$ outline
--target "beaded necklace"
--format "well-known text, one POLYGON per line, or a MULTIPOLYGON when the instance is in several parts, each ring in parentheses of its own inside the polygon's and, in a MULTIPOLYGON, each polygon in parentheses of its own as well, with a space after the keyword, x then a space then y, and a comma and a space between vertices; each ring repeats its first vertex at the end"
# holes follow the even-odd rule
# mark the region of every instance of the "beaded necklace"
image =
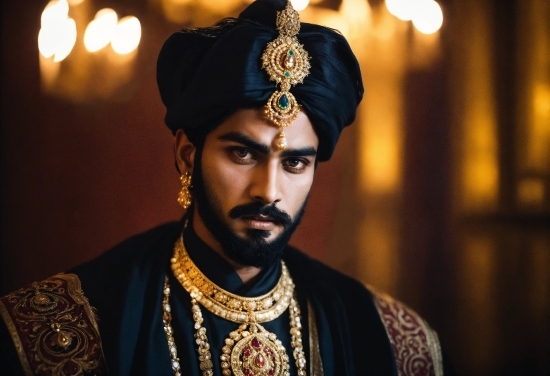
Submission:
MULTIPOLYGON (((199 270, 189 257, 183 243, 183 235, 175 243, 171 265, 175 276, 186 291, 190 294, 199 362, 203 376, 213 376, 213 365, 206 330, 202 325, 203 319, 200 304, 213 314, 241 325, 225 339, 220 358, 223 375, 250 376, 289 376, 289 358, 284 347, 275 334, 267 331, 261 324, 276 319, 289 307, 291 344, 299 376, 305 376, 306 361, 302 343, 300 311, 294 291, 294 284, 283 261, 281 277, 275 287, 268 293, 258 297, 242 297, 231 293, 214 284, 199 270)), ((163 292, 163 323, 169 349, 174 376, 182 376, 171 324, 170 289, 168 278, 165 277, 163 292)))

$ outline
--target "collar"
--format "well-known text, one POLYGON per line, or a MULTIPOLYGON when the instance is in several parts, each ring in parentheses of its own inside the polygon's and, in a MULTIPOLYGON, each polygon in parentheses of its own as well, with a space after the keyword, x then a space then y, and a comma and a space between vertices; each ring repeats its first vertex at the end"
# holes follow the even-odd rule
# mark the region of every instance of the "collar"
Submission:
POLYGON ((261 270, 257 280, 253 285, 247 286, 244 284, 237 273, 229 263, 220 255, 206 244, 195 232, 192 227, 192 223, 190 223, 183 231, 184 244, 190 257, 197 267, 214 283, 220 287, 232 293, 246 297, 250 297, 262 295, 273 289, 281 275, 281 263, 278 262, 261 270))

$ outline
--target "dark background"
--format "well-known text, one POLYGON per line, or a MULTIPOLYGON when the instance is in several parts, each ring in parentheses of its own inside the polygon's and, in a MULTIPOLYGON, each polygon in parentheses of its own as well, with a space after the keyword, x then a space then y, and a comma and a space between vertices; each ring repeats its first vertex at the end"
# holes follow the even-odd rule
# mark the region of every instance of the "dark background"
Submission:
MULTIPOLYGON (((550 2, 546 0, 447 0, 441 2, 445 18, 434 48, 417 47, 419 40, 410 24, 401 23, 399 36, 376 45, 369 33, 390 17, 380 1, 369 1, 373 22, 350 41, 360 58, 367 93, 355 125, 345 131, 332 161, 320 165, 304 221, 292 242, 309 254, 357 278, 385 290, 418 310, 436 330, 460 375, 550 375, 550 2), (390 126, 374 104, 391 88, 398 88, 385 105, 400 110, 393 137, 396 148, 398 179, 388 186, 378 186, 371 165, 385 166, 364 154, 390 126), (377 63, 376 48, 391 48, 396 65, 377 63)), ((209 24, 221 17, 203 2, 190 0, 184 6, 169 8, 168 1, 85 1, 71 10, 80 31, 74 51, 62 63, 56 81, 46 82, 36 44, 44 1, 2 1, 2 69, 0 290, 2 294, 90 259, 130 235, 182 215, 176 201, 180 181, 173 163, 172 136, 163 123, 164 110, 155 83, 155 61, 163 41, 179 27, 209 24), (106 6, 141 19, 143 36, 138 51, 123 62, 110 52, 87 53, 82 44, 82 32, 97 10, 106 6)), ((340 8, 341 1, 318 1, 308 9, 313 15, 340 8)), ((230 15, 236 15, 246 4, 235 0, 230 15)))

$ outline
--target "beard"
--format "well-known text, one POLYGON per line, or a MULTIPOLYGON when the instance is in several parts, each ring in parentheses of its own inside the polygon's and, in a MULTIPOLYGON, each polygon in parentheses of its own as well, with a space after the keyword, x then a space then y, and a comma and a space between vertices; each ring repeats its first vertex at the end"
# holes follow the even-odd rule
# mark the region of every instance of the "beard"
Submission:
POLYGON ((285 249, 291 236, 299 224, 304 213, 307 200, 307 196, 293 220, 286 212, 276 208, 275 203, 267 204, 258 201, 233 207, 226 216, 224 215, 220 199, 214 193, 209 184, 204 180, 200 161, 202 153, 198 149, 195 160, 195 167, 193 171, 193 194, 198 213, 209 231, 220 244, 225 255, 240 265, 262 268, 267 267, 281 260, 285 249), (266 239, 270 236, 270 231, 253 229, 248 229, 245 237, 238 236, 226 223, 224 217, 235 219, 245 216, 263 215, 269 216, 278 224, 283 226, 283 232, 270 242, 266 239))

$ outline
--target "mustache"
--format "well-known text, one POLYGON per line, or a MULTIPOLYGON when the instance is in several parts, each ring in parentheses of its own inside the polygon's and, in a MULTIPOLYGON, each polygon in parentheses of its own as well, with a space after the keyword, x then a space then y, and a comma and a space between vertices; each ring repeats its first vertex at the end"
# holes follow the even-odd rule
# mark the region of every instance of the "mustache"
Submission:
POLYGON ((229 215, 231 218, 236 219, 244 216, 248 216, 265 215, 271 217, 275 221, 281 224, 286 228, 292 224, 292 219, 286 212, 279 209, 273 204, 266 205, 259 202, 254 202, 249 204, 245 204, 237 206, 230 210, 229 215))

